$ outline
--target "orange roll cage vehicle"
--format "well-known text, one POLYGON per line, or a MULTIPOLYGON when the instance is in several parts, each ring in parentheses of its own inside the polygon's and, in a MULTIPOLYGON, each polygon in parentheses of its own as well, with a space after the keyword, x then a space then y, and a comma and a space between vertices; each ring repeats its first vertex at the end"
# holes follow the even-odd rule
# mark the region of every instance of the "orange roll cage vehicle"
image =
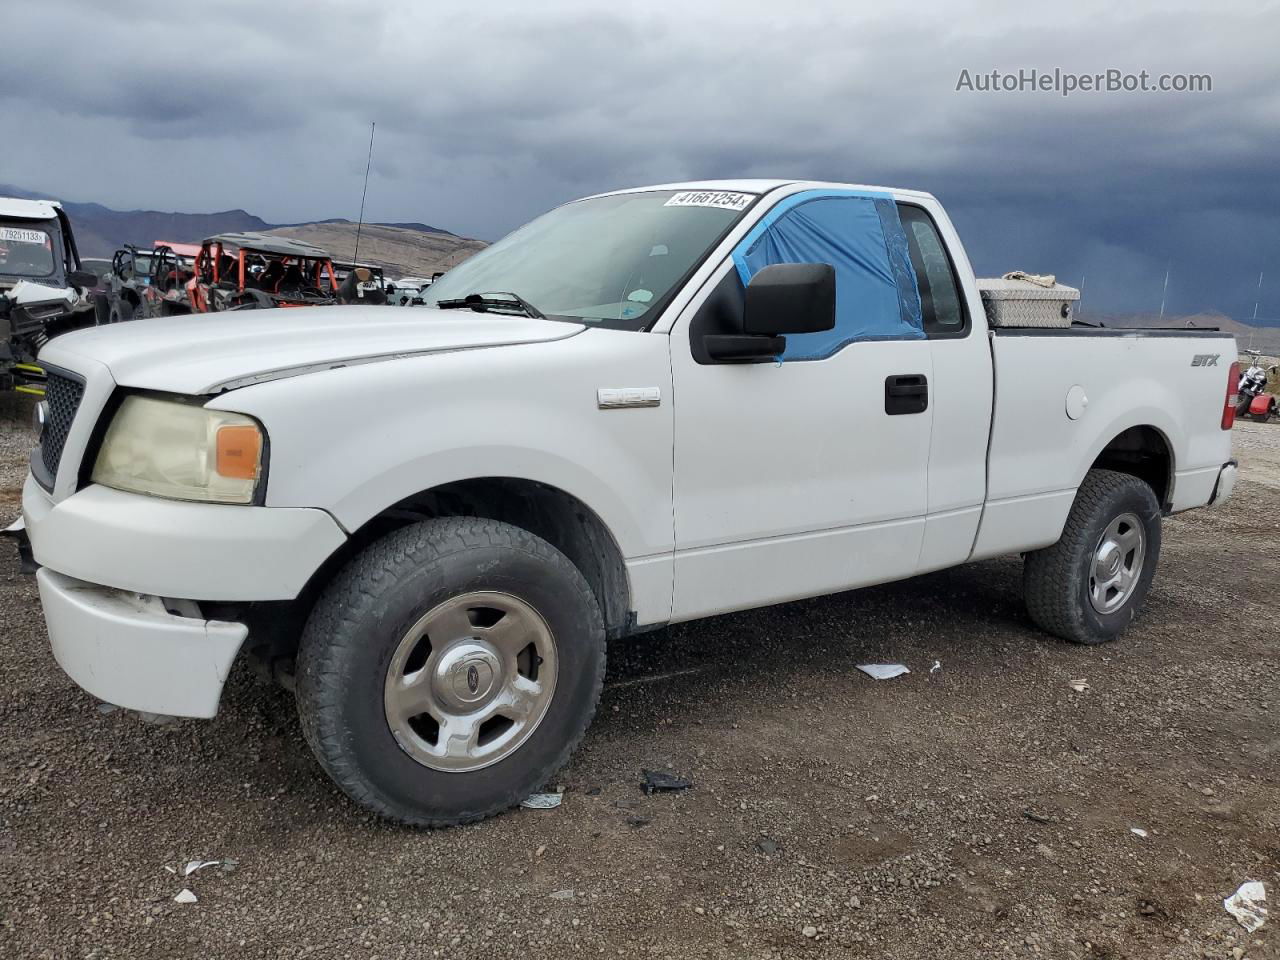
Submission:
POLYGON ((326 305, 337 302, 338 285, 330 253, 317 246, 288 238, 253 233, 225 233, 204 240, 196 258, 194 276, 185 284, 191 312, 212 312, 225 310, 326 305))

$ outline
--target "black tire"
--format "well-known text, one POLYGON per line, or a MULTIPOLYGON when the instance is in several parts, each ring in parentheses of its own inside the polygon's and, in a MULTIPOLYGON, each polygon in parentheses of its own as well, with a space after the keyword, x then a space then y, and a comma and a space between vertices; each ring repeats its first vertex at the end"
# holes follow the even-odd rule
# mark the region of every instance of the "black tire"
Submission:
POLYGON ((1161 517, 1159 505, 1150 486, 1136 477, 1108 470, 1090 470, 1078 491, 1060 540, 1052 546, 1026 554, 1024 562, 1024 597, 1031 619, 1045 631, 1072 642, 1091 645, 1107 642, 1119 636, 1135 618, 1147 595, 1158 564, 1161 542, 1161 517), (1090 572, 1095 553, 1109 524, 1124 514, 1133 514, 1141 521, 1145 538, 1145 557, 1133 590, 1121 606, 1105 614, 1095 609, 1090 599, 1090 572))
POLYGON ((134 317, 134 307, 129 301, 123 298, 117 298, 112 304, 110 309, 109 322, 114 323, 126 322, 131 321, 134 317))
POLYGON ((322 767, 344 792, 359 804, 385 818, 413 826, 438 827, 478 821, 516 805, 544 783, 568 759, 595 714, 605 672, 604 627, 597 601, 580 571, 551 544, 518 527, 484 518, 440 518, 412 524, 381 538, 355 557, 325 590, 306 623, 298 654, 296 693, 303 734, 322 767), (418 763, 394 738, 383 708, 383 690, 389 664, 400 639, 423 614, 451 597, 476 590, 506 592, 535 608, 553 634, 558 660, 558 679, 545 714, 522 745, 493 765, 466 772, 441 771, 418 763))
POLYGON ((1252 398, 1248 396, 1243 396, 1238 402, 1236 408, 1236 416, 1242 418, 1248 413, 1252 398))

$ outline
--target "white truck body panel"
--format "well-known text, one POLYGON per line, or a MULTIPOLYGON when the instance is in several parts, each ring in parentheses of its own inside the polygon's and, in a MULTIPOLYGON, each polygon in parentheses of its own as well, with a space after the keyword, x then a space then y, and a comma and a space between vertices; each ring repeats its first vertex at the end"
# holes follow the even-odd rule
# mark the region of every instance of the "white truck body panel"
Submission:
POLYGON ((433 312, 430 324, 422 313, 383 310, 375 306, 352 305, 305 309, 283 309, 266 321, 260 310, 163 317, 130 321, 127 336, 118 336, 113 325, 90 328, 51 342, 40 355, 47 363, 74 369, 87 360, 107 366, 118 385, 187 394, 208 394, 265 379, 281 379, 345 365, 421 355, 568 338, 582 332, 580 324, 552 324, 521 317, 489 315, 482 318, 433 312))
MULTIPOLYGON (((671 461, 673 409, 667 339, 593 328, 574 336, 498 350, 456 351, 380 364, 355 365, 247 387, 215 398, 209 406, 246 413, 271 426, 271 472, 266 503, 272 508, 321 504, 348 531, 355 531, 375 515, 411 495, 455 481, 489 477, 511 477, 547 484, 575 497, 596 513, 612 534, 631 571, 640 624, 668 619, 671 600, 671 461), (661 398, 657 408, 600 409, 599 388, 657 387, 661 398), (466 416, 455 415, 465 401, 466 416)), ((456 317, 426 308, 410 312, 425 330, 456 317)), ((582 330, 574 325, 527 320, 543 328, 582 330)), ((471 313, 472 323, 483 329, 490 321, 471 313)))
MULTIPOLYGON (((28 481, 23 510, 37 560, 47 565, 53 607, 49 628, 82 622, 103 605, 69 605, 55 577, 141 594, 204 601, 289 600, 347 537, 407 499, 447 484, 500 477, 542 484, 572 496, 607 529, 625 566, 631 626, 686 619, 892 580, 986 556, 1039 548, 1057 541, 1079 484, 1104 447, 1130 426, 1153 427, 1168 445, 1175 472, 1168 509, 1197 507, 1230 493, 1230 433, 1219 426, 1234 343, 1229 336, 990 333, 964 248, 939 203, 927 194, 892 190, 893 197, 929 212, 959 278, 970 325, 966 336, 850 343, 822 361, 697 365, 690 352, 690 319, 730 267, 729 254, 770 206, 793 193, 836 185, 774 181, 673 184, 670 189, 740 191, 763 196, 687 277, 646 333, 490 314, 356 307, 285 309, 146 321, 73 333, 51 342, 40 360, 82 376, 86 388, 51 493, 28 481), (256 506, 175 503, 82 483, 97 420, 121 388, 211 396, 206 405, 255 417, 271 444, 264 504, 256 506), (886 417, 886 376, 924 373, 931 389, 925 413, 886 417)), ((131 686, 125 706, 198 716, 215 704, 222 680, 208 670, 190 708, 131 686)), ((62 634, 56 640, 60 661, 80 682, 100 654, 99 642, 62 634)), ((139 628, 191 639, 206 627, 168 614, 139 628)), ((103 638, 128 630, 115 607, 103 638)))

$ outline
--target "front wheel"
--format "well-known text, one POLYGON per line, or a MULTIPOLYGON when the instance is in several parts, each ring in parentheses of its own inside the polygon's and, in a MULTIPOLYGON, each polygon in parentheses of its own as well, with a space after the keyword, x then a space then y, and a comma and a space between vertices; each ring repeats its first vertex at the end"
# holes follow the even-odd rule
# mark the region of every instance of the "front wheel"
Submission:
POLYGON ((605 659, 604 629, 598 604, 580 571, 554 547, 523 529, 483 518, 441 518, 409 525, 376 542, 355 558, 327 589, 307 622, 298 654, 297 699, 304 735, 323 768, 353 800, 384 817, 415 826, 444 826, 475 821, 512 807, 544 783, 567 759, 594 715, 603 682, 605 659))
POLYGON ((1096 645, 1114 639, 1128 627, 1145 601, 1157 566, 1161 545, 1160 509, 1150 485, 1135 477, 1109 470, 1091 470, 1079 488, 1060 540, 1052 546, 1028 553, 1024 562, 1024 594, 1031 619, 1044 630, 1071 642, 1096 645))

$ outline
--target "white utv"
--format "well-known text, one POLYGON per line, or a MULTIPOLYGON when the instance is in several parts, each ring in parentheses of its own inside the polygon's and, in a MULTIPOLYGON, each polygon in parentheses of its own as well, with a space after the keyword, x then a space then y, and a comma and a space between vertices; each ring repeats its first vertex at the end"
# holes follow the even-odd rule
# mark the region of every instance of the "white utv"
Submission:
POLYGON ((99 278, 82 268, 70 222, 58 201, 0 198, 0 387, 41 395, 44 391, 44 374, 35 357, 52 336, 97 322, 91 292, 99 278))

